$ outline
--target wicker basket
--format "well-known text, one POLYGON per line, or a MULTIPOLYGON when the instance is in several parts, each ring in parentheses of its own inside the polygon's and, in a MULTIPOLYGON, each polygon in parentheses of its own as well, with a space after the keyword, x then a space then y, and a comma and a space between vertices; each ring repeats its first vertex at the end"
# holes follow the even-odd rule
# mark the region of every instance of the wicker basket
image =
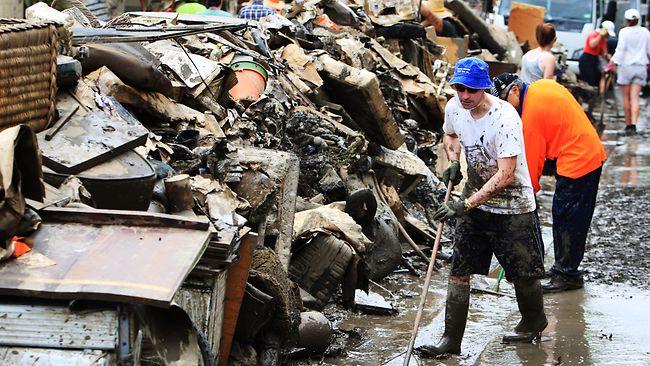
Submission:
POLYGON ((29 22, 19 19, 6 19, 0 18, 0 130, 19 124, 24 124, 28 125, 37 132, 46 128, 52 121, 55 115, 57 38, 56 27, 55 23, 41 23, 29 22))

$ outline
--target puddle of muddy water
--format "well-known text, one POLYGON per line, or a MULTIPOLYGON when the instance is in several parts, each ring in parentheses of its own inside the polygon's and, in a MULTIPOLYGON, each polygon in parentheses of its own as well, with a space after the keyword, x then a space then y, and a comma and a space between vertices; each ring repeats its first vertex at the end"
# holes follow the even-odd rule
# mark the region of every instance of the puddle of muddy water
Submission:
POLYGON ((521 345, 505 345, 495 341, 479 359, 481 365, 495 365, 499 364, 516 365, 524 364, 539 365, 644 365, 650 364, 650 334, 647 330, 650 325, 647 308, 648 294, 634 288, 593 285, 584 290, 546 296, 545 302, 549 325, 543 334, 542 343, 521 345))

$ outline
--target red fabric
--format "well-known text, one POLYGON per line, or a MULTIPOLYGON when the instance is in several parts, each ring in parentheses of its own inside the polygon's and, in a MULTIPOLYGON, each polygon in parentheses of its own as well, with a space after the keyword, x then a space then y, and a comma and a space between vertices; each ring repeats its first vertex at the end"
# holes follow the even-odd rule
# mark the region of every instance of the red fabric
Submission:
POLYGON ((602 54, 604 50, 607 50, 607 47, 605 37, 601 37, 600 41, 595 48, 591 48, 590 45, 590 41, 599 35, 599 31, 592 31, 588 36, 585 45, 582 52, 596 56, 598 56, 602 54))
POLYGON ((539 180, 542 174, 545 159, 557 160, 557 173, 562 176, 577 179, 602 166, 606 156, 603 146, 595 129, 586 115, 582 107, 565 87, 553 80, 547 79, 542 79, 531 84, 528 89, 524 101, 522 117, 525 148, 527 161, 532 184, 535 192, 540 189, 539 180))
POLYGON ((22 241, 26 238, 14 236, 11 240, 13 242, 14 248, 13 257, 17 258, 30 251, 31 251, 31 248, 25 243, 22 241))

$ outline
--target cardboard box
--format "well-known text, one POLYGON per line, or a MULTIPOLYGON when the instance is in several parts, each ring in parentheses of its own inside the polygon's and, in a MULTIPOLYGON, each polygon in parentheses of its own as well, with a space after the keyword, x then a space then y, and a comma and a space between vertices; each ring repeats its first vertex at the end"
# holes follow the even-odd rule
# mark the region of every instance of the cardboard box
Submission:
POLYGON ((535 32, 537 25, 543 23, 546 11, 544 7, 527 4, 526 3, 512 2, 510 10, 509 22, 508 26, 510 31, 514 33, 519 43, 522 43, 528 41, 531 49, 539 46, 536 40, 535 32))

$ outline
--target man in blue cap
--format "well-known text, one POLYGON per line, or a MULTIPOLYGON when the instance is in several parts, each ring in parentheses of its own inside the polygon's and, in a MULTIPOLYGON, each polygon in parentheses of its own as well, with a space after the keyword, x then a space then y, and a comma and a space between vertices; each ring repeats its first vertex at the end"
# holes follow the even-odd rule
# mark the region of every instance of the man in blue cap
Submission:
POLYGON ((445 184, 457 185, 462 179, 459 161, 462 147, 466 156, 468 177, 460 200, 440 205, 434 217, 437 221, 458 218, 455 230, 451 272, 448 283, 445 316, 445 331, 440 341, 435 345, 420 347, 423 356, 439 356, 445 354, 459 354, 468 313, 470 288, 469 281, 472 274, 488 274, 493 253, 505 271, 506 278, 514 284, 518 305, 522 318, 513 331, 503 337, 504 342, 529 342, 540 335, 548 324, 543 307, 542 290, 539 279, 543 277, 543 247, 532 186, 526 162, 521 120, 517 112, 510 104, 486 92, 493 86, 488 73, 488 65, 482 60, 472 57, 459 60, 450 83, 457 95, 450 99, 445 107, 444 144, 450 164, 442 176, 445 184))

